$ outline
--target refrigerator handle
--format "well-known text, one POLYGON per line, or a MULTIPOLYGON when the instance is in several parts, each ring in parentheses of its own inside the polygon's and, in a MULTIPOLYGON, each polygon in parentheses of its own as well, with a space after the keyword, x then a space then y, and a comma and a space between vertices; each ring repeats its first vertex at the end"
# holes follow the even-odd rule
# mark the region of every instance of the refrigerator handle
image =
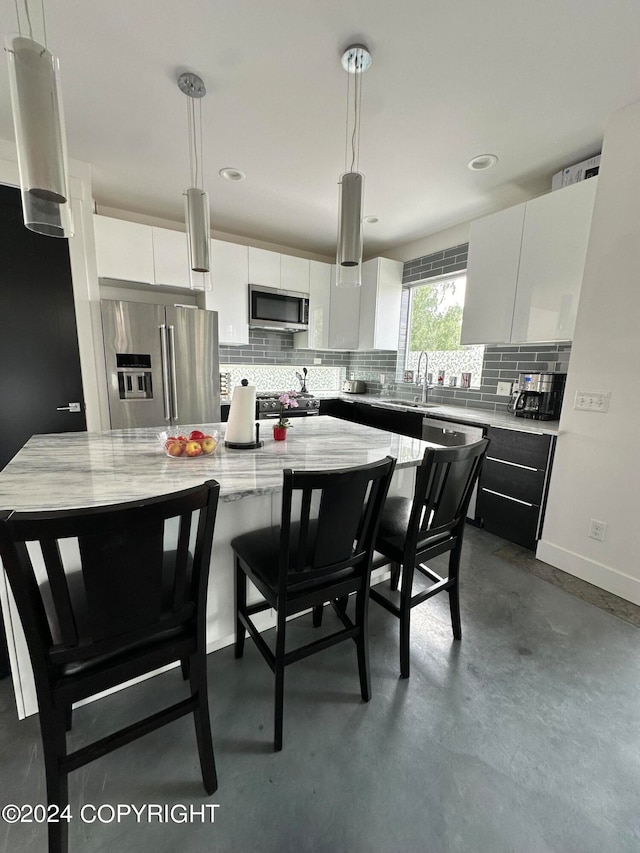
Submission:
POLYGON ((175 335, 175 328, 172 324, 168 326, 169 338, 170 370, 171 384, 172 418, 176 421, 178 417, 178 400, 177 391, 176 368, 175 335))
POLYGON ((165 418, 169 422, 171 419, 170 397, 169 374, 169 365, 167 341, 167 328, 165 324, 159 325, 161 350, 163 398, 165 418))

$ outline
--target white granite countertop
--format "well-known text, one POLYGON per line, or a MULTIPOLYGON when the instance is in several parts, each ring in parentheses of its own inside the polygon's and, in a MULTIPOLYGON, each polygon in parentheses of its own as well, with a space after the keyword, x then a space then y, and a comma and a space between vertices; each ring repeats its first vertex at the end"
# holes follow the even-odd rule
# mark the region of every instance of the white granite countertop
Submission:
POLYGON ((498 413, 479 408, 449 405, 429 404, 427 408, 418 408, 409 404, 384 402, 388 395, 376 396, 372 394, 347 394, 340 392, 319 391, 314 395, 321 399, 339 399, 352 402, 359 402, 375 406, 403 411, 417 412, 426 417, 431 417, 479 426, 492 426, 538 434, 558 435, 559 421, 543 421, 517 417, 509 413, 498 413))
MULTIPOLYGON (((283 468, 328 469, 368 463, 390 455, 396 458, 398 468, 417 465, 429 444, 416 439, 325 416, 296 419, 285 442, 274 442, 270 428, 262 428, 263 447, 256 450, 228 450, 222 441, 226 424, 205 424, 206 431, 218 430, 221 440, 215 453, 206 457, 173 459, 165 455, 157 434, 164 428, 118 430, 96 433, 77 432, 33 436, 0 474, 0 508, 28 511, 108 504, 147 497, 197 485, 210 478, 221 483, 221 501, 234 501, 250 495, 267 494, 281 489, 283 468)), ((185 425, 180 428, 184 433, 192 427, 185 425)))

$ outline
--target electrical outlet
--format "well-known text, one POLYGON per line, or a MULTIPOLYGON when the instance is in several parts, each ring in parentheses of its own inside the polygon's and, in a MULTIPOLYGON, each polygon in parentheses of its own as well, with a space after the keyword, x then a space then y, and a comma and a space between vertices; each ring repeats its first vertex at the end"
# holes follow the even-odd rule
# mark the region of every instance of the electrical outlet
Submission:
POLYGON ((589 527, 589 531, 588 535, 589 537, 599 541, 604 541, 607 526, 606 522, 600 521, 595 519, 591 519, 589 527))
POLYGON ((379 376, 379 380, 381 385, 385 385, 386 381, 386 375, 383 373, 382 372, 379 376))
POLYGON ((510 396, 512 392, 512 387, 513 383, 505 381, 499 381, 497 384, 497 389, 496 393, 500 396, 510 396))
POLYGON ((315 364, 313 365, 321 365, 322 363, 322 359, 318 357, 314 357, 313 363, 315 364))
POLYGON ((604 413, 609 410, 610 392, 576 391, 574 409, 587 411, 604 413))

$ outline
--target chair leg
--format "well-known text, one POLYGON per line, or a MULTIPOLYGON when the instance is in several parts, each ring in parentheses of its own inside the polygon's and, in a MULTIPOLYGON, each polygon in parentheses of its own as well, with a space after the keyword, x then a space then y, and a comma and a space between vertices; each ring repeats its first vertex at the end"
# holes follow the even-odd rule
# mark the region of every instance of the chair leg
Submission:
POLYGON ((320 604, 313 607, 312 613, 313 623, 313 627, 320 627, 322 624, 324 604, 320 604))
POLYGON ((359 629, 356 639, 357 654, 359 675, 362 700, 368 702, 371 697, 371 686, 369 656, 368 641, 368 605, 369 597, 368 588, 358 592, 356 598, 356 608, 355 621, 359 629))
POLYGON ((286 633, 286 623, 285 608, 282 604, 277 610, 277 630, 275 656, 275 707, 274 730, 274 751, 281 751, 283 744, 284 689, 284 680, 285 666, 284 662, 286 633))
POLYGON ((180 661, 182 676, 185 681, 189 679, 190 673, 190 665, 189 658, 185 658, 180 661))
POLYGON ((399 562, 391 562, 390 589, 394 591, 398 589, 399 582, 400 576, 400 569, 401 567, 399 562))
POLYGON ((71 731, 72 727, 72 723, 73 711, 72 705, 69 705, 65 710, 65 731, 67 732, 71 731))
MULTIPOLYGON (((60 760, 66 753, 66 712, 54 712, 40 709, 40 722, 43 746, 47 797, 48 806, 56 806, 62 811, 68 804, 68 774, 60 770, 60 760)), ((49 853, 68 853, 68 823, 65 819, 58 822, 53 822, 48 824, 48 847, 49 853)))
POLYGON ((410 626, 411 602, 414 568, 413 564, 406 561, 403 567, 401 590, 400 612, 399 619, 400 623, 399 638, 399 644, 400 666, 401 678, 409 678, 410 674, 410 626))
POLYGON ((452 585, 449 589, 449 601, 452 624, 453 635, 455 640, 461 640, 461 623, 459 593, 459 571, 460 551, 454 550, 451 555, 449 565, 449 577, 453 579, 452 585))
POLYGON ((244 625, 240 619, 238 614, 246 612, 246 588, 247 584, 246 577, 240 565, 237 555, 235 559, 236 611, 236 628, 235 655, 236 659, 242 658, 244 649, 246 630, 244 625))
POLYGON ((216 791, 218 786, 211 731, 208 698, 206 664, 206 656, 203 650, 189 657, 189 678, 192 695, 198 695, 198 704, 193 713, 198 751, 204 788, 210 796, 216 791))
POLYGON ((340 612, 344 615, 346 612, 348 605, 349 597, 347 594, 346 596, 342 596, 336 600, 336 606, 340 612))

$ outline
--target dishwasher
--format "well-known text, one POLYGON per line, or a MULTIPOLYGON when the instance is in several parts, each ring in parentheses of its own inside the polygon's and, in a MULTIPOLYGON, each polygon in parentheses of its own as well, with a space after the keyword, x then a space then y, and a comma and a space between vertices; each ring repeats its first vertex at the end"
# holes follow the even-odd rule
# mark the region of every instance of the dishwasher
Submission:
MULTIPOLYGON (((424 416, 422 423, 422 440, 445 446, 455 446, 473 443, 484 437, 484 428, 463 423, 446 421, 424 416)), ((476 505, 478 485, 477 481, 472 493, 467 512, 467 520, 477 524, 476 511, 476 505)))

